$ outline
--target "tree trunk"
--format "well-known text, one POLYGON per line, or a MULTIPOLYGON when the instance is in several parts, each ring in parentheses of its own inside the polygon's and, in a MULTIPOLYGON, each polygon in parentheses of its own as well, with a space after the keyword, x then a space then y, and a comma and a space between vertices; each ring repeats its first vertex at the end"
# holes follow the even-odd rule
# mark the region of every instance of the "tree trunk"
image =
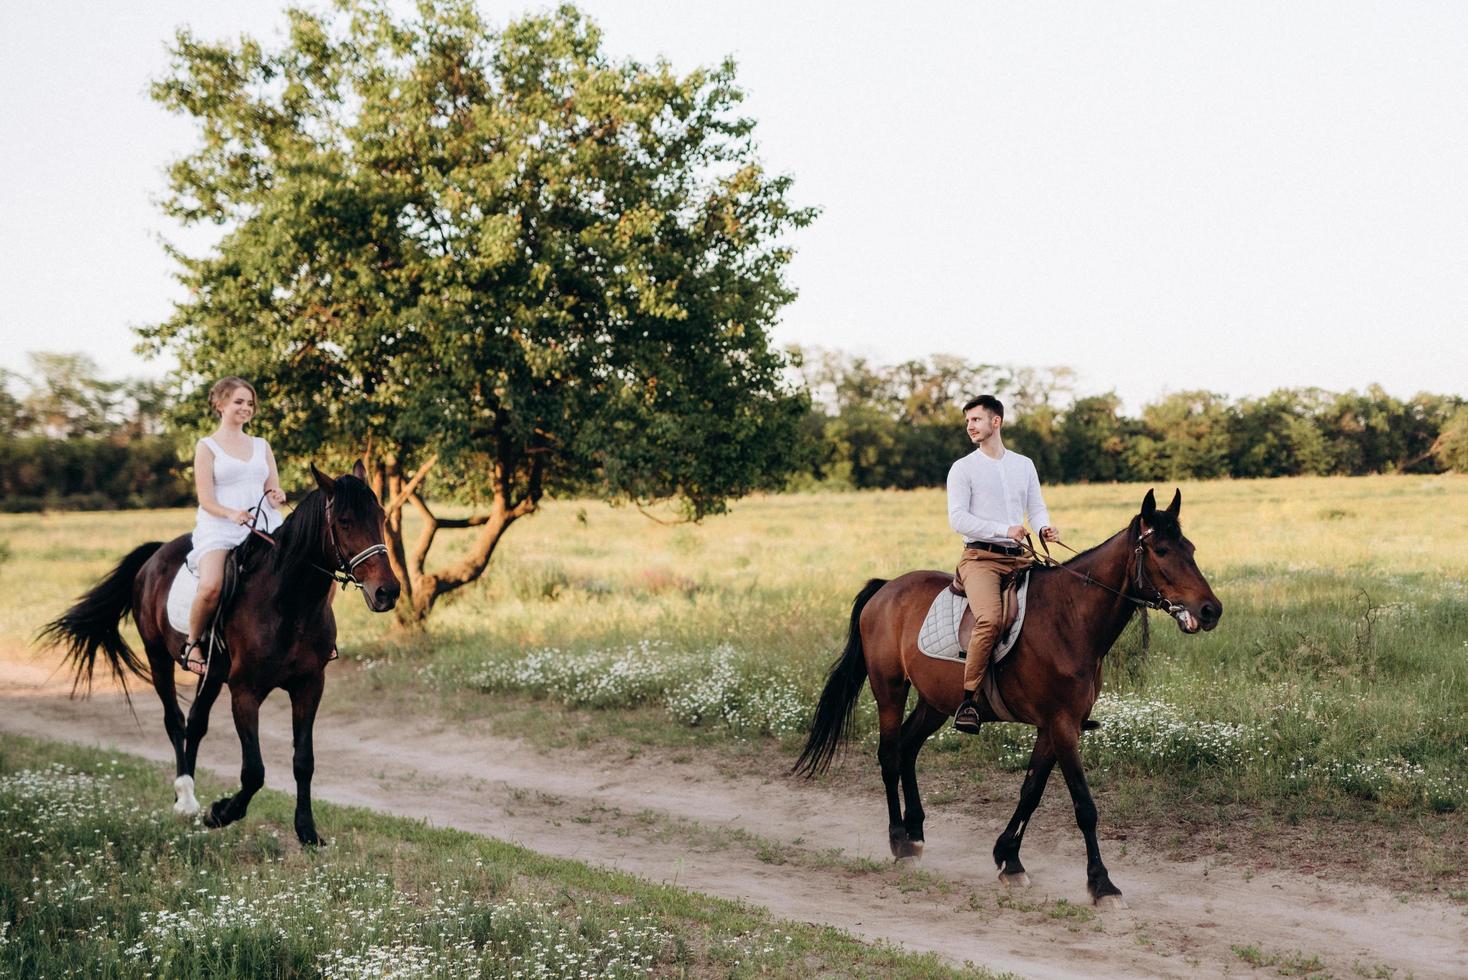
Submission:
POLYGON ((374 487, 385 506, 384 539, 388 549, 388 560, 403 589, 395 611, 402 626, 415 629, 422 627, 438 598, 478 579, 483 573, 504 534, 516 520, 537 510, 540 493, 539 465, 532 467, 531 491, 517 501, 511 501, 509 475, 497 464, 490 513, 463 518, 439 518, 434 514, 417 490, 436 460, 436 455, 423 464, 411 477, 405 478, 399 459, 386 457, 375 469, 374 487), (479 529, 469 553, 457 562, 441 570, 429 572, 425 564, 439 529, 479 529), (411 504, 424 525, 411 545, 405 538, 404 508, 411 504))

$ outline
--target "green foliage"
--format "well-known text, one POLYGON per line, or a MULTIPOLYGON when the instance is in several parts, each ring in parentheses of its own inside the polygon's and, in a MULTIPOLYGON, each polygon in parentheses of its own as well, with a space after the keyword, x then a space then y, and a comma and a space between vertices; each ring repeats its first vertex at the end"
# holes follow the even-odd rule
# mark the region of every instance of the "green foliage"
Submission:
POLYGON ((1194 391, 1170 394, 1146 405, 1138 418, 1124 417, 1116 393, 1072 398, 1072 372, 1061 367, 1042 370, 970 364, 946 355, 884 367, 835 351, 795 351, 802 379, 817 403, 801 432, 810 445, 806 477, 792 485, 900 489, 942 485, 952 460, 972 449, 964 432, 960 405, 975 393, 994 392, 1006 403, 1005 442, 1033 459, 1045 483, 1167 480, 1438 471, 1468 466, 1468 417, 1456 422, 1460 399, 1423 393, 1404 403, 1375 386, 1362 393, 1335 394, 1318 389, 1279 389, 1263 397, 1232 402, 1217 393, 1194 391))
POLYGON ((1468 472, 1468 405, 1458 407, 1444 428, 1434 448, 1438 461, 1446 469, 1460 473, 1468 472))
POLYGON ((425 1, 405 20, 370 0, 345 0, 333 17, 293 11, 287 44, 273 52, 250 40, 212 45, 180 31, 171 72, 154 86, 154 97, 198 127, 196 150, 173 165, 167 211, 185 224, 221 224, 224 236, 207 256, 175 255, 189 296, 169 320, 142 331, 152 348, 178 354, 182 386, 196 393, 180 405, 179 419, 197 426, 208 380, 239 373, 259 384, 263 405, 257 423, 287 461, 367 459, 384 500, 401 500, 410 474, 427 464, 435 496, 489 506, 471 554, 455 566, 429 573, 421 565, 432 539, 407 554, 391 513, 388 532, 417 616, 425 615, 434 597, 478 578, 506 525, 534 510, 545 492, 583 493, 631 503, 675 499, 691 519, 721 512, 729 499, 784 481, 806 400, 783 382, 784 359, 768 342, 776 314, 793 296, 782 275, 791 255, 784 238, 815 215, 786 201, 792 179, 762 170, 732 62, 679 75, 667 64, 615 59, 603 49, 599 28, 570 5, 490 30, 468 0, 425 1))
POLYGON ((33 435, 58 440, 107 436, 123 440, 161 434, 166 392, 162 384, 146 379, 111 381, 102 378, 100 366, 87 354, 76 352, 32 352, 27 355, 32 369, 27 375, 0 369, 0 431, 7 435, 33 435))
MULTIPOLYGON (((346 3, 334 19, 293 11, 288 45, 270 53, 253 41, 211 45, 180 31, 171 72, 154 87, 155 98, 198 125, 200 145, 172 168, 168 212, 185 223, 216 222, 226 233, 210 256, 177 256, 190 295, 169 321, 143 331, 152 346, 179 354, 183 381, 198 388, 221 373, 242 373, 261 385, 261 425, 284 457, 358 456, 410 470, 436 452, 435 492, 469 501, 534 502, 546 490, 577 490, 635 502, 677 497, 695 518, 721 510, 726 500, 778 480, 804 402, 781 382, 783 360, 767 343, 775 314, 793 295, 781 278, 790 253, 775 240, 814 215, 786 203, 790 179, 766 175, 755 158, 752 120, 741 116, 732 62, 678 76, 666 63, 646 65, 606 54, 597 27, 569 5, 491 31, 468 2, 427 2, 407 21, 366 0, 346 3)), ((198 396, 183 403, 181 417, 194 422, 205 414, 198 396)))
POLYGON ((173 506, 187 499, 189 489, 180 474, 174 443, 161 435, 165 389, 157 382, 141 379, 108 381, 100 377, 100 367, 86 354, 31 352, 29 375, 0 370, 0 511, 21 512, 48 509, 92 509, 173 506))
POLYGON ((18 438, 0 437, 0 511, 20 512, 47 509, 101 509, 178 506, 191 500, 191 489, 180 472, 175 444, 169 439, 151 436, 127 441, 116 436, 59 439, 32 436, 18 438))

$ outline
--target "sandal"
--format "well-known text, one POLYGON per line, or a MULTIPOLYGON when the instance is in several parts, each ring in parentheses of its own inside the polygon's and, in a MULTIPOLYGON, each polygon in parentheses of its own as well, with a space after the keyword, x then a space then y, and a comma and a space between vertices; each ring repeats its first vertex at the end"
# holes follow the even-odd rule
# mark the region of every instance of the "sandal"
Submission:
POLYGON ((187 672, 195 674, 201 677, 205 675, 208 664, 203 652, 203 646, 202 641, 186 641, 174 659, 179 667, 187 672))

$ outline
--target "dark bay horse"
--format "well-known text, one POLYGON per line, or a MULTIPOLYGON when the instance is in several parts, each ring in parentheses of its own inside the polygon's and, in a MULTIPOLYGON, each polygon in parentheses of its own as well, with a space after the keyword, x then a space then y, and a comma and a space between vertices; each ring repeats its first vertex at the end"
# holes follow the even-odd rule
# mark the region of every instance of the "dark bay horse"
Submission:
MULTIPOLYGON (((1025 623, 1013 651, 989 669, 999 696, 1014 718, 1038 729, 1017 809, 992 853, 1006 885, 1030 883, 1018 856, 1023 834, 1055 763, 1059 761, 1086 845, 1088 891, 1097 905, 1125 905, 1102 860, 1096 837, 1097 812, 1083 771, 1079 738, 1101 689, 1103 659, 1140 607, 1167 609, 1187 634, 1216 627, 1223 607, 1193 560, 1194 547, 1179 528, 1180 491, 1166 510, 1159 510, 1149 490, 1138 513, 1124 530, 1063 565, 1031 570, 1025 623)), ((827 769, 841 741, 850 734, 853 707, 865 680, 870 683, 879 713, 879 757, 889 810, 889 843, 896 859, 917 859, 922 854, 924 813, 915 775, 915 761, 925 741, 956 711, 962 696, 963 664, 927 657, 917 647, 919 628, 935 596, 952 581, 952 573, 918 570, 889 581, 871 579, 854 600, 847 645, 831 672, 817 707, 808 740, 795 768, 812 776, 827 769), (904 722, 902 716, 911 686, 917 688, 918 701, 904 722), (907 807, 902 812, 898 784, 907 807)), ((997 717, 987 703, 980 708, 988 720, 997 717)))
POLYGON ((230 687, 234 721, 242 746, 241 788, 238 793, 213 803, 205 817, 206 825, 219 828, 242 818, 265 778, 257 731, 260 705, 274 688, 286 689, 292 701, 293 766, 297 789, 295 831, 303 845, 319 844, 310 802, 310 783, 314 770, 313 723, 323 693, 325 668, 335 648, 336 627, 329 600, 334 580, 360 585, 368 607, 378 613, 393 608, 401 587, 389 566, 383 542, 384 514, 359 462, 351 474, 334 480, 311 468, 318 485, 276 531, 275 542, 253 535, 235 551, 242 563, 242 577, 221 629, 227 656, 215 651, 185 720, 176 698, 173 656, 185 637, 170 627, 166 607, 169 587, 191 547, 191 535, 140 545, 63 615, 43 629, 39 639, 63 645, 76 672, 74 689, 90 686, 97 655, 102 652, 126 691, 126 673, 150 678, 164 706, 164 725, 176 754, 175 811, 188 816, 198 812, 193 779, 198 748, 206 732, 210 710, 224 683, 230 687), (131 613, 148 656, 144 665, 121 636, 119 625, 131 613))

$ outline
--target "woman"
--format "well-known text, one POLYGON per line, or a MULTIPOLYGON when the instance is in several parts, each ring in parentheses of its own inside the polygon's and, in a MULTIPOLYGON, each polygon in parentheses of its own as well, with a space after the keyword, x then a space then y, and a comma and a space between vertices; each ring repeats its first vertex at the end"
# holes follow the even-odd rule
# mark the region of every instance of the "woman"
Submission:
POLYGON ((202 676, 208 663, 200 641, 219 600, 227 551, 245 541, 251 524, 269 533, 282 523, 276 507, 285 503, 273 454, 265 439, 247 435, 243 430, 256 411, 256 392, 249 382, 237 377, 226 377, 217 382, 210 391, 210 404, 220 421, 215 432, 197 442, 194 463, 199 505, 187 565, 200 580, 191 611, 187 639, 176 659, 182 668, 202 676))

